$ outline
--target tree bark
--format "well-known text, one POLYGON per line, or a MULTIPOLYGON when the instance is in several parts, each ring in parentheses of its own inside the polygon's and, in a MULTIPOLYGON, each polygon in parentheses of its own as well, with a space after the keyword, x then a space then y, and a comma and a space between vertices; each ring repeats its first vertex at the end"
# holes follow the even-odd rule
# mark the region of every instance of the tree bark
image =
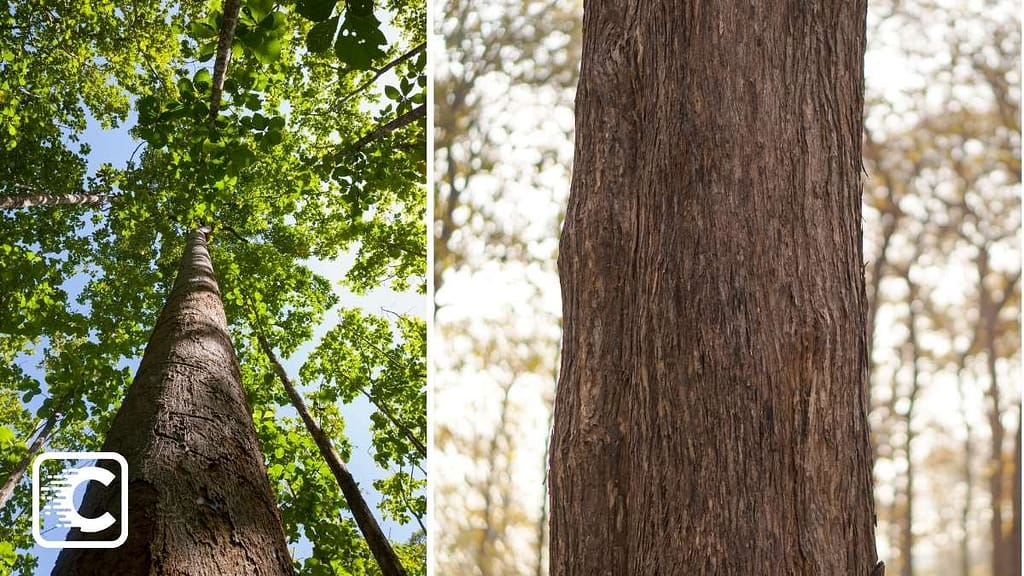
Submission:
MULTIPOLYGON (((107 435, 104 449, 124 455, 129 467, 128 540, 115 549, 65 549, 59 557, 54 576, 111 574, 111 569, 122 575, 289 575, 294 572, 249 409, 242 390, 238 364, 227 330, 227 323, 207 246, 208 228, 191 232, 172 291, 158 320, 135 377, 107 435)), ((82 506, 84 516, 95 517, 102 510, 118 511, 118 490, 100 490, 91 482, 82 506)), ((121 528, 117 525, 94 536, 106 539, 121 528)), ((74 530, 72 538, 86 539, 74 530)))
POLYGON ((3 509, 12 496, 17 485, 21 480, 33 459, 48 441, 50 436, 60 417, 60 415, 57 411, 53 411, 47 418, 42 428, 28 448, 27 454, 20 460, 12 471, 3 485, 0 489, 0 509, 3 509))
POLYGON ((224 83, 227 75, 227 71, 231 56, 231 49, 242 3, 241 0, 224 0, 221 24, 218 36, 218 42, 212 77, 211 95, 209 113, 207 121, 209 128, 214 129, 216 120, 220 110, 224 83))
POLYGON ((970 576, 971 569, 969 521, 973 496, 973 477, 971 457, 973 450, 973 430, 970 416, 967 409, 965 387, 963 372, 966 363, 967 351, 959 357, 957 367, 957 386, 960 403, 961 417, 963 421, 965 430, 965 437, 963 445, 963 465, 962 469, 965 486, 965 493, 964 504, 960 517, 960 526, 962 534, 960 545, 961 551, 961 576, 970 576))
POLYGON ((262 334, 257 334, 259 343, 270 361, 275 372, 282 382, 291 401, 336 479, 357 524, 384 576, 404 576, 406 572, 400 563, 389 541, 381 529, 369 506, 363 497, 357 483, 345 465, 328 437, 310 415, 304 401, 295 388, 272 348, 262 334))
POLYGON ((551 454, 551 571, 552 575, 819 574, 869 575, 877 572, 867 407, 867 310, 861 241, 861 154, 865 1, 825 4, 688 0, 666 4, 608 0, 585 5, 583 67, 576 102, 576 145, 573 180, 560 249, 564 333, 551 454))
POLYGON ((24 208, 30 208, 42 206, 93 205, 103 204, 110 201, 114 198, 108 195, 90 194, 31 194, 11 196, 0 196, 0 209, 6 210, 24 208))

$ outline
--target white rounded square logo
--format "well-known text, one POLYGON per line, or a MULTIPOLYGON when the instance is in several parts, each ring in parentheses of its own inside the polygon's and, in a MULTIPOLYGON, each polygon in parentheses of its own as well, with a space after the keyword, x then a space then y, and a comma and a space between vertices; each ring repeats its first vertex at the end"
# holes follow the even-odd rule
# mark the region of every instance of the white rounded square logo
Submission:
POLYGON ((33 462, 32 475, 33 536, 38 545, 45 548, 116 548, 123 544, 127 539, 128 475, 127 461, 119 454, 112 452, 49 452, 37 456, 33 462), (120 498, 120 509, 116 511, 105 511, 93 517, 85 517, 81 515, 75 502, 76 488, 83 487, 76 493, 83 496, 88 482, 96 482, 109 487, 116 483, 120 498), (94 534, 108 529, 119 521, 120 528, 117 538, 110 540, 66 540, 71 530, 77 529, 83 534, 94 534), (63 462, 60 471, 54 476, 42 477, 40 467, 47 461, 63 462), (118 475, 105 468, 91 464, 102 460, 115 461, 119 467, 118 475))

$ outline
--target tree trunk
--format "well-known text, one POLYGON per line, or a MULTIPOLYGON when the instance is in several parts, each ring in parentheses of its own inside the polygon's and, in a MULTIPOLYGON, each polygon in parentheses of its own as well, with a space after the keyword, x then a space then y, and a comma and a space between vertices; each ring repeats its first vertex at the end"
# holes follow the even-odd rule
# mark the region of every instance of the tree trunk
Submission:
MULTIPOLYGON (((118 452, 126 458, 129 470, 128 542, 115 549, 64 549, 52 574, 56 576, 118 573, 122 575, 286 575, 294 572, 248 406, 240 382, 240 375, 207 246, 208 228, 192 231, 171 293, 158 320, 135 377, 107 435, 103 450, 118 452)), ((118 490, 102 491, 91 482, 82 507, 85 517, 98 516, 101 510, 117 510, 118 490)), ((94 536, 105 538, 121 529, 117 525, 94 536)))
POLYGON ((53 429, 60 418, 58 411, 54 410, 46 420, 41 430, 28 448, 27 454, 20 460, 12 471, 3 485, 0 489, 0 509, 3 509, 12 496, 17 485, 21 480, 33 459, 48 441, 53 429))
POLYGON ((0 209, 4 210, 44 206, 67 205, 96 205, 108 202, 114 198, 108 195, 88 194, 31 194, 11 196, 0 196, 0 209))
POLYGON ((1022 539, 1021 520, 1022 492, 1021 466, 1022 458, 1021 433, 1021 410, 1018 406, 1018 421, 1017 432, 1014 438, 1014 460, 1013 483, 1013 501, 1011 531, 1009 537, 1009 565, 1014 576, 1021 576, 1022 572, 1021 539, 1022 539))
POLYGON ((356 482, 341 459, 330 440, 310 415, 302 398, 292 384, 286 372, 267 341, 262 334, 258 334, 259 343, 270 361, 274 370, 282 382, 291 401, 336 479, 356 522, 384 576, 404 576, 406 573, 392 547, 362 495, 356 482))
POLYGON ((551 574, 556 575, 798 575, 837 574, 864 576, 877 572, 867 411, 866 301, 861 248, 861 153, 865 3, 771 3, 693 0, 667 3, 587 2, 584 18, 584 52, 576 106, 576 157, 559 261, 563 301, 564 335, 551 450, 551 574))
POLYGON ((959 357, 957 368, 957 385, 960 402, 961 415, 965 429, 965 437, 963 447, 963 466, 962 470, 965 484, 965 499, 960 518, 960 526, 962 534, 960 546, 961 550, 961 576, 970 576, 971 569, 969 521, 973 496, 973 477, 971 457, 973 450, 973 430, 967 409, 965 387, 965 383, 962 375, 966 361, 966 352, 959 357))
POLYGON ((901 543, 901 572, 903 576, 913 576, 913 549, 914 545, 913 528, 914 479, 913 444, 915 436, 913 428, 913 414, 920 386, 919 363, 919 348, 916 327, 916 313, 914 309, 914 301, 916 297, 916 290, 907 273, 905 278, 910 291, 910 297, 908 303, 908 326, 912 376, 911 387, 908 397, 908 405, 904 420, 906 438, 905 449, 907 468, 906 472, 904 521, 903 526, 904 531, 901 543))

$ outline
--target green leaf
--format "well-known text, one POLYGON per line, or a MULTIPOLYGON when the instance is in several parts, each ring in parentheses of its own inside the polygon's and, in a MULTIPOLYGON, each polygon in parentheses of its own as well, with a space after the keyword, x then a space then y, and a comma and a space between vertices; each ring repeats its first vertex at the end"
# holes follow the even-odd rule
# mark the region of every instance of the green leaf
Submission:
POLYGON ((265 17, 273 10, 274 4, 274 0, 246 0, 245 4, 249 9, 256 21, 262 20, 265 17))
POLYGON ((327 51, 331 48, 337 28, 339 18, 335 17, 320 23, 313 26, 309 31, 306 38, 306 47, 312 53, 322 53, 327 51))
POLYGON ((299 0, 296 5, 296 11, 304 17, 315 22, 320 22, 329 18, 338 0, 299 0))
POLYGON ((192 81, 196 88, 204 91, 209 89, 212 84, 212 77, 210 71, 205 68, 200 68, 195 74, 192 81))
POLYGON ((387 97, 393 100, 400 100, 402 96, 398 89, 388 84, 385 88, 385 93, 387 97))
POLYGON ((273 64, 280 56, 282 49, 282 41, 277 38, 269 37, 258 43, 253 46, 253 53, 262 64, 267 65, 273 64))
POLYGON ((218 37, 218 30, 208 23, 201 21, 196 21, 189 24, 189 30, 192 37, 198 39, 206 39, 218 37))
POLYGON ((339 59, 353 69, 362 70, 371 70, 373 61, 384 56, 385 52, 380 47, 386 44, 386 38, 379 28, 380 23, 372 13, 365 15, 353 13, 351 9, 346 12, 346 17, 335 43, 335 53, 339 59))

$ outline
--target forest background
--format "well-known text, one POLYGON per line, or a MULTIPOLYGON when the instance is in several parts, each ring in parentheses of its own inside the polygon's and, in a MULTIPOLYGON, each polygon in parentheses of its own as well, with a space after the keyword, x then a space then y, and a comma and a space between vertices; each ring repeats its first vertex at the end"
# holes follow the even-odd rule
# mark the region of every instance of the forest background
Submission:
POLYGON ((213 226, 210 250, 246 392, 295 567, 300 574, 381 574, 327 464, 256 337, 263 333, 319 428, 341 454, 409 575, 425 572, 426 312, 426 53, 426 9, 423 0, 338 3, 334 0, 133 2, 89 1, 79 2, 3 2, 0 14, 0 337, 0 514, 0 574, 49 574, 57 553, 33 546, 29 479, 22 465, 38 450, 98 450, 135 371, 168 293, 189 232, 202 224, 213 226), (233 40, 221 47, 226 11, 238 13, 233 40))
MULTIPOLYGON (((1009 1, 902 0, 869 2, 864 155, 864 243, 869 302, 871 410, 878 548, 889 574, 955 576, 1009 574, 1020 565, 1021 452, 1020 439, 1020 25, 1017 3, 1009 1)), ((437 574, 547 574, 546 445, 559 358, 560 306, 556 267, 557 241, 572 163, 573 102, 580 51, 581 4, 520 0, 449 0, 435 5, 431 61, 435 69, 434 340, 431 418, 436 423, 431 463, 435 504, 437 574)))

